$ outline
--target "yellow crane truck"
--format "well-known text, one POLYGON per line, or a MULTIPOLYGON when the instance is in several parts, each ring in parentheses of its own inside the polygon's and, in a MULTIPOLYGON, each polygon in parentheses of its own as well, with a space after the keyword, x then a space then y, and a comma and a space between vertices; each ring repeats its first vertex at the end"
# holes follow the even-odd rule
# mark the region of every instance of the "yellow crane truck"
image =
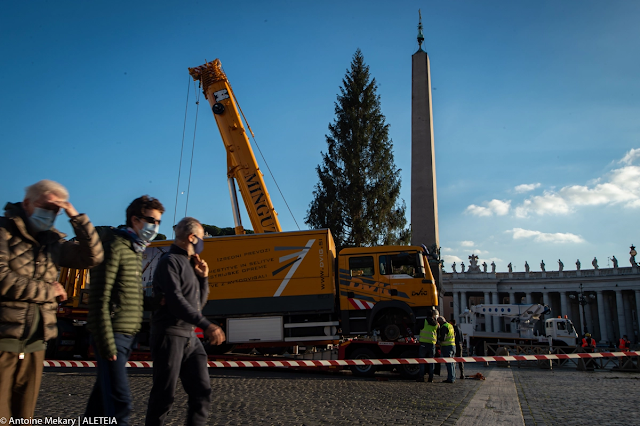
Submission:
MULTIPOLYGON (((219 323, 225 330, 228 345, 260 346, 306 346, 339 345, 339 358, 393 358, 417 355, 417 347, 413 340, 413 332, 437 307, 438 295, 425 250, 417 246, 387 246, 347 248, 338 253, 329 229, 283 232, 250 144, 233 91, 218 59, 188 70, 190 75, 199 82, 216 120, 227 154, 227 173, 236 235, 206 238, 201 256, 209 263, 209 300, 202 311, 207 317, 219 323), (245 234, 241 221, 236 191, 237 183, 255 234, 245 234)), ((153 276, 156 263, 173 241, 154 241, 143 255, 143 283, 146 295, 151 297, 153 276)), ((376 371, 374 366, 353 368, 355 374, 368 375, 376 371)), ((407 369, 406 374, 410 376, 418 372, 407 369)))

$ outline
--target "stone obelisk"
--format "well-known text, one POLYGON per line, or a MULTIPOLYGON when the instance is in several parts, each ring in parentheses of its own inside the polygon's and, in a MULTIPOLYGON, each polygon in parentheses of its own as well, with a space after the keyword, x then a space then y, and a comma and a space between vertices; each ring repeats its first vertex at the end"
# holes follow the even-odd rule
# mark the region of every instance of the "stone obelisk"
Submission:
MULTIPOLYGON (((417 39, 419 44, 419 49, 412 57, 412 109, 411 128, 412 148, 411 171, 411 215, 412 245, 425 245, 433 257, 439 258, 439 238, 434 141, 430 64, 428 54, 421 48, 424 41, 423 30, 420 16, 417 39)), ((436 283, 440 288, 441 278, 441 267, 439 261, 435 259, 430 264, 436 283)))

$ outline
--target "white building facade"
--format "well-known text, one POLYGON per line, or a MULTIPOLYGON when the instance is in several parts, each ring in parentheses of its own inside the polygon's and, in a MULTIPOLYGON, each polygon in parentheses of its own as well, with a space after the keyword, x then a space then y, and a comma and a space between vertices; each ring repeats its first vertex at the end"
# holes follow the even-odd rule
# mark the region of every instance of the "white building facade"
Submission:
MULTIPOLYGON (((480 270, 473 262, 469 271, 448 273, 443 274, 444 305, 440 311, 446 318, 459 320, 459 315, 472 305, 505 303, 518 304, 530 304, 537 303, 546 305, 552 310, 546 317, 566 316, 572 320, 576 329, 581 336, 588 331, 601 345, 613 343, 617 346, 619 337, 626 335, 632 343, 638 343, 640 316, 640 272, 637 264, 630 267, 598 268, 586 270, 493 273, 480 270)), ((489 317, 482 326, 487 331, 510 331, 511 324, 503 318, 489 317)), ((543 335, 543 321, 538 321, 537 331, 543 335)))

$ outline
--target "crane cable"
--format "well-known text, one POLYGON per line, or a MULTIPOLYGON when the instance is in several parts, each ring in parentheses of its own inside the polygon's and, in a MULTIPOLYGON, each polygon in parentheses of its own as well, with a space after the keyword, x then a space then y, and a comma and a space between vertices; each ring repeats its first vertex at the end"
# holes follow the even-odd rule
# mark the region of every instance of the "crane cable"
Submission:
POLYGON ((187 211, 189 199, 190 189, 190 184, 192 173, 193 161, 195 146, 196 135, 198 116, 199 107, 200 91, 196 89, 195 84, 194 85, 194 89, 196 92, 196 110, 194 128, 192 147, 191 159, 188 184, 186 201, 185 210, 185 218, 187 215, 187 211))
MULTIPOLYGON (((175 227, 176 221, 177 205, 178 201, 179 189, 181 175, 182 159, 183 157, 184 141, 186 129, 187 113, 188 112, 189 96, 191 78, 188 79, 188 84, 186 102, 183 129, 181 148, 178 176, 177 182, 176 197, 175 201, 174 210, 173 224, 175 227)), ((172 239, 175 235, 172 225, 172 239)))
POLYGON ((286 199, 283 194, 261 150, 258 144, 254 134, 242 110, 230 84, 229 85, 230 90, 231 88, 231 93, 245 122, 246 123, 253 140, 275 184, 279 192, 297 227, 299 231, 301 226, 299 226, 295 217, 293 214, 291 209, 288 204, 286 199))

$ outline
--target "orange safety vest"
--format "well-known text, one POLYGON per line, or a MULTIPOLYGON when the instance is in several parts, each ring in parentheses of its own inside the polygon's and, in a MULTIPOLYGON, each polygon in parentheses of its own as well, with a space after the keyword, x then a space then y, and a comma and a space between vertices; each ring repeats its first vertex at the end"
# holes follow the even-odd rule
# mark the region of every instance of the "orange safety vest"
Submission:
POLYGON ((625 351, 629 350, 629 344, 627 343, 628 341, 623 338, 620 338, 619 343, 619 349, 625 351))
POLYGON ((595 345, 595 341, 593 338, 589 338, 590 342, 587 342, 586 338, 583 338, 582 341, 582 347, 590 347, 590 346, 595 348, 596 344, 595 345))

